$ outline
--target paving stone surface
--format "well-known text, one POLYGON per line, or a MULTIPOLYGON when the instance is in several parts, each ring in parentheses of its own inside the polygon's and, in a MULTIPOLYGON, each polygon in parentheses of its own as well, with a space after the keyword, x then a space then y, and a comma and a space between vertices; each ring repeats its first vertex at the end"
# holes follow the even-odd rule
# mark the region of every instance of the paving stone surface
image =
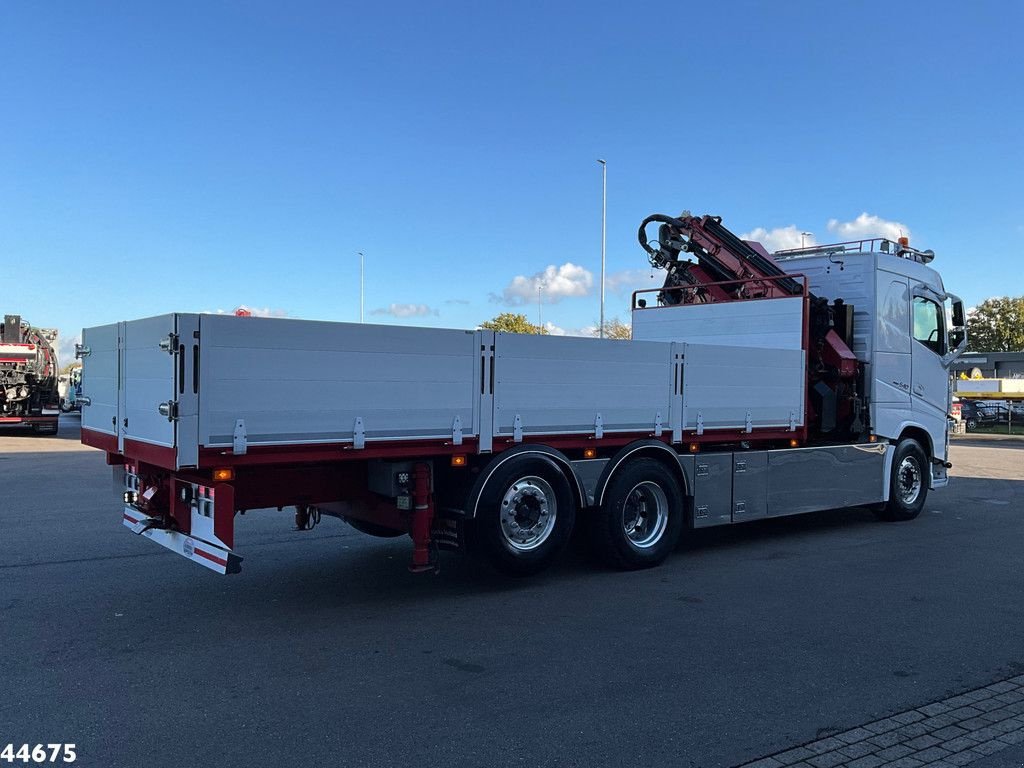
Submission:
POLYGON ((964 766, 1014 745, 1024 744, 1024 674, 925 705, 806 743, 744 765, 740 768, 903 768, 964 766))

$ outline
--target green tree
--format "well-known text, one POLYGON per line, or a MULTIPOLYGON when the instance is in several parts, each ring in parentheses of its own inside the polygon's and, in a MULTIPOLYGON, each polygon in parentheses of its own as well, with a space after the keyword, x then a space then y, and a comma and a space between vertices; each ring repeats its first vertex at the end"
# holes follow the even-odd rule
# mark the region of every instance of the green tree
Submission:
POLYGON ((971 351, 980 352, 1003 352, 1024 351, 1024 296, 1017 297, 1002 297, 987 299, 968 313, 968 343, 971 351))
MULTIPOLYGON (((613 318, 604 322, 604 338, 618 340, 631 340, 631 326, 624 323, 619 318, 613 318)), ((592 333, 595 337, 600 335, 599 330, 596 326, 592 333)))
POLYGON ((491 320, 481 323, 480 327, 485 329, 510 333, 546 335, 547 330, 530 322, 524 314, 506 312, 498 315, 491 320))

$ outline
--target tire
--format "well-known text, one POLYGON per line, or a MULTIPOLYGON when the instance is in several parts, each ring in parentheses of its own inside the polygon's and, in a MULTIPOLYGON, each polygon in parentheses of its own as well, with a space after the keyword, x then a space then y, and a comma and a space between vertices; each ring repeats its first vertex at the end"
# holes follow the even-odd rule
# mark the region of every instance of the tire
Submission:
POLYGON ((380 538, 394 538, 402 536, 406 534, 406 532, 352 518, 345 518, 345 522, 358 531, 368 535, 380 538))
POLYGON ((976 419, 968 419, 966 422, 966 429, 969 431, 973 431, 977 428, 978 424, 976 419))
POLYGON ((605 491, 603 503, 595 512, 591 523, 591 536, 594 552, 604 564, 622 570, 635 570, 659 565, 677 546, 684 522, 683 492, 677 477, 662 463, 654 459, 641 457, 630 461, 613 476, 605 491))
POLYGON ((912 439, 904 439, 897 446, 895 450, 890 477, 890 498, 881 510, 875 513, 882 519, 888 521, 908 521, 918 517, 923 507, 927 496, 930 471, 927 454, 919 442, 912 439))
POLYGON ((548 460, 531 456, 508 459, 485 483, 475 518, 467 527, 467 543, 471 552, 502 573, 521 576, 535 574, 552 564, 568 543, 575 523, 576 502, 574 494, 564 474, 548 460))

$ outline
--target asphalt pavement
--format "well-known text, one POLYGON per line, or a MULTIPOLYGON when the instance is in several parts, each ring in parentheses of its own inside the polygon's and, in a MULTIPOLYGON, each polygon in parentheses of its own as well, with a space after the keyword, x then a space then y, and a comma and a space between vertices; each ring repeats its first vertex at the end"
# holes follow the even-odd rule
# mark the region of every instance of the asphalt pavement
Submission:
MULTIPOLYGON (((57 438, 0 435, 0 744, 74 742, 82 766, 282 765, 385 766, 734 766, 1024 672, 1024 442, 965 440, 954 445, 951 487, 932 494, 918 521, 883 524, 865 510, 853 509, 689 533, 676 555, 658 569, 630 574, 605 571, 574 550, 553 570, 532 579, 507 579, 449 554, 437 576, 408 574, 408 541, 372 539, 330 518, 312 532, 293 532, 289 511, 257 510, 237 519, 237 548, 245 558, 240 576, 220 577, 131 534, 120 525, 120 509, 102 454, 79 446, 73 417, 57 438)), ((1016 765, 1021 750, 1012 748, 976 764, 988 768, 1016 765)))

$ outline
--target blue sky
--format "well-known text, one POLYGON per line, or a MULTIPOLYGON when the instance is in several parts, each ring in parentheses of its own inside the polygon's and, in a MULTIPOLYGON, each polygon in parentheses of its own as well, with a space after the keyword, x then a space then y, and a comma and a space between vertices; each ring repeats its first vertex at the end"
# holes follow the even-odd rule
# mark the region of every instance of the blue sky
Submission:
POLYGON ((358 316, 358 250, 367 254, 367 320, 469 328, 518 302, 535 321, 534 276, 549 268, 544 320, 572 332, 596 322, 600 249, 600 157, 608 159, 608 316, 627 316, 628 289, 645 284, 649 270, 635 239, 636 225, 650 211, 716 213, 738 234, 763 229, 775 244, 809 230, 820 243, 847 233, 909 231, 914 245, 935 250, 948 287, 973 303, 991 295, 1022 294, 1024 60, 1017 40, 1024 4, 1009 2, 941 2, 576 4, 556 3, 5 3, 0 10, 0 256, 6 283, 2 308, 72 336, 79 327, 171 311, 230 310, 241 304, 302 317, 354 321, 358 316))

